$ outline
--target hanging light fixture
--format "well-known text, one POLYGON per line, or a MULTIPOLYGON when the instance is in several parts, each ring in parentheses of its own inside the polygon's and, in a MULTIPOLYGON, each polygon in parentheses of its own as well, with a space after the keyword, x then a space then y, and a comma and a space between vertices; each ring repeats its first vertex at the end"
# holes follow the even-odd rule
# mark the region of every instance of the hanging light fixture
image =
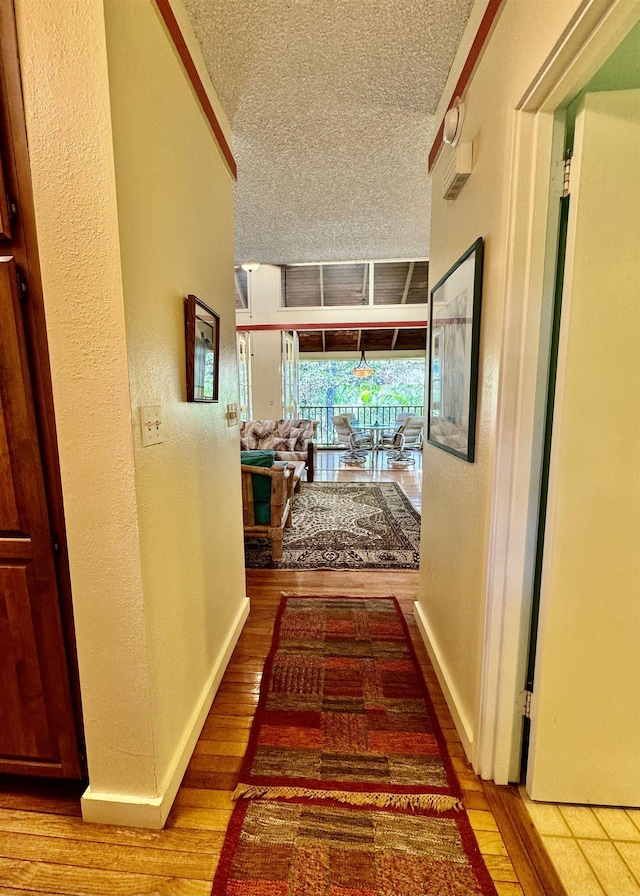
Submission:
POLYGON ((362 378, 367 377, 372 375, 374 371, 372 367, 367 363, 364 350, 362 350, 360 360, 357 365, 353 369, 353 375, 357 376, 362 378))

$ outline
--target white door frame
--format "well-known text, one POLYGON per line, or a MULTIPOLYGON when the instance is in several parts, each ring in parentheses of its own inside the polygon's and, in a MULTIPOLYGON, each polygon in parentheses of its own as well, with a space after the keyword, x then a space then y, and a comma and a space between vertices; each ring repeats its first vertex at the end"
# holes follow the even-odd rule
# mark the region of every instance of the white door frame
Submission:
POLYGON ((554 222, 562 185, 561 162, 564 136, 564 110, 586 84, 640 18, 640 0, 586 0, 513 112, 506 277, 506 295, 492 501, 480 709, 477 721, 478 745, 475 771, 501 785, 518 779, 521 747, 522 714, 531 607, 531 592, 536 534, 549 342, 549 317, 552 311, 557 231, 554 222))

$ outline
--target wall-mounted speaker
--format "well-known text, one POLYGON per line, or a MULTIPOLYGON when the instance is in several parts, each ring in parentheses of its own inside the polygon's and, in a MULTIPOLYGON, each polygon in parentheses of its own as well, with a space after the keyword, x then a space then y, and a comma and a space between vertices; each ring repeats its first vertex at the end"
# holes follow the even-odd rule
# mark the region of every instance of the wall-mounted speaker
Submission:
POLYGON ((473 143, 461 143, 449 150, 447 146, 444 151, 447 155, 443 160, 442 195, 444 199, 455 200, 472 172, 473 154, 473 143))

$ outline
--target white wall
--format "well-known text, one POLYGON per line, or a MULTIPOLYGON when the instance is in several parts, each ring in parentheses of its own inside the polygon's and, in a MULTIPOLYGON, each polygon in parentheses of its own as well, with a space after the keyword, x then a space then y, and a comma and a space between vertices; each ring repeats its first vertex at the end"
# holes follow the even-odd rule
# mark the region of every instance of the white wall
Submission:
POLYGON ((67 0, 17 0, 16 7, 62 473, 90 784, 83 800, 85 818, 160 827, 165 817, 247 608, 244 592, 238 430, 226 428, 225 404, 237 400, 233 288, 232 183, 152 0, 67 0), (204 406, 185 403, 183 295, 194 291, 221 314, 221 403, 204 406), (138 410, 140 404, 162 404, 165 431, 163 444, 142 449, 138 410))
POLYGON ((481 686, 492 505, 491 500, 494 487, 495 445, 502 367, 507 349, 503 344, 505 318, 523 297, 507 292, 506 271, 514 111, 523 94, 577 10, 578 1, 529 3, 507 0, 465 96, 465 118, 461 140, 473 142, 474 166, 472 175, 455 202, 440 199, 444 152, 433 173, 430 279, 434 284, 480 235, 485 238, 485 263, 482 305, 476 461, 471 465, 430 445, 424 445, 423 541, 418 608, 419 619, 470 757, 475 761, 481 708, 481 686))
POLYGON ((257 420, 282 419, 284 415, 283 405, 282 370, 282 333, 278 330, 265 330, 251 332, 252 394, 252 410, 253 418, 257 420))

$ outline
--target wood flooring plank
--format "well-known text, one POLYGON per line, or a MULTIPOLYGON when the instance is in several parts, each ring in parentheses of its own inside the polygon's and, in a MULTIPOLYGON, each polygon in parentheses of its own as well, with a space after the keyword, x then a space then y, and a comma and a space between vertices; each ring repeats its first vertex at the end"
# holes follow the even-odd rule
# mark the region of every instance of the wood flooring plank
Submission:
POLYGON ((188 787, 193 788, 227 791, 234 791, 238 783, 238 774, 227 773, 223 772, 211 772, 195 770, 187 770, 183 779, 183 784, 188 787))
POLYGON ((193 755, 213 755, 240 758, 244 756, 248 740, 239 743, 217 740, 210 741, 206 740, 201 740, 196 747, 193 755))
POLYGON ((258 693, 244 696, 234 695, 218 694, 214 701, 217 709, 222 709, 229 715, 234 715, 239 714, 244 715, 253 713, 258 702, 258 693), (229 706, 229 710, 224 708, 229 706))
POLYGON ((67 803, 57 800, 40 799, 36 800, 25 795, 20 795, 16 794, 8 795, 0 795, 0 808, 12 810, 13 809, 27 812, 32 811, 40 811, 52 814, 74 817, 81 817, 81 809, 79 801, 71 800, 67 803))
POLYGON ((219 688, 216 695, 216 699, 221 698, 225 698, 232 699, 236 698, 241 699, 245 697, 258 697, 260 689, 260 683, 250 684, 243 682, 236 682, 223 685, 219 688))
POLYGON ((551 861, 515 787, 501 787, 491 782, 483 782, 483 788, 499 828, 503 836, 516 871, 525 896, 566 896, 566 891, 551 861))
POLYGON ((243 744, 248 743, 249 735, 249 729, 240 727, 229 727, 220 728, 222 727, 208 728, 207 730, 203 727, 200 737, 200 741, 211 743, 216 742, 243 744))
POLYGON ((489 831, 476 831, 475 833, 481 853, 484 855, 508 856, 505 844, 500 833, 489 831))
POLYGON ((41 862, 22 861, 0 857, 0 879, 6 887, 59 896, 209 896, 211 889, 211 881, 183 879, 145 874, 137 874, 99 869, 77 867, 41 862))
POLYGON ((475 791, 482 792, 482 783, 472 772, 466 773, 456 772, 459 783, 463 791, 475 791))
POLYGON ((489 804, 483 791, 481 790, 474 791, 467 791, 463 792, 463 804, 467 810, 472 809, 489 810, 489 804))
POLYGON ((188 767, 188 771, 199 771, 219 773, 222 772, 239 774, 241 763, 241 757, 204 753, 194 754, 191 758, 188 767))
POLYGON ((232 814, 230 810, 220 809, 181 807, 179 812, 172 813, 167 823, 167 829, 182 828, 201 829, 213 832, 225 832, 232 814))
POLYGON ((474 831, 498 831, 497 823, 491 811, 485 810, 469 809, 467 813, 471 826, 474 831))
POLYGON ((241 671, 231 666, 231 663, 225 673, 224 677, 230 684, 247 684, 250 686, 254 686, 259 687, 262 679, 262 673, 253 673, 241 671))
POLYGON ((26 787, 15 786, 9 783, 0 783, 0 808, 12 809, 28 811, 38 811, 80 817, 81 811, 79 793, 66 793, 62 791, 57 793, 49 787, 45 787, 42 791, 38 791, 37 785, 26 787))
POLYGON ((177 811, 178 808, 185 807, 216 809, 224 809, 230 811, 235 807, 235 803, 231 797, 231 792, 219 790, 213 790, 199 789, 182 786, 179 791, 173 806, 173 812, 177 811))
POLYGON ((493 881, 499 896, 524 896, 523 889, 519 884, 515 883, 500 881, 493 881))
POLYGON ((208 836, 201 831, 157 830, 96 824, 87 824, 80 819, 33 812, 26 813, 12 810, 0 810, 0 838, 3 833, 20 833, 32 836, 54 837, 72 841, 88 841, 96 843, 107 843, 147 849, 186 851, 217 854, 218 850, 214 848, 208 836))
POLYGON ((513 882, 518 883, 518 876, 512 863, 508 857, 489 855, 485 855, 483 858, 493 881, 513 882))
POLYGON ((212 880, 215 863, 212 853, 137 848, 118 844, 80 840, 73 840, 71 849, 68 842, 57 837, 18 833, 0 832, 0 854, 8 859, 13 859, 29 862, 44 862, 60 865, 116 871, 205 880, 212 880))
POLYGON ((219 712, 213 707, 203 727, 203 730, 216 730, 220 728, 241 728, 250 729, 253 718, 247 717, 231 716, 219 712))
POLYGON ((46 892, 41 890, 25 889, 19 889, 5 887, 0 884, 0 896, 29 896, 29 894, 37 894, 37 896, 57 896, 50 891, 46 892))

